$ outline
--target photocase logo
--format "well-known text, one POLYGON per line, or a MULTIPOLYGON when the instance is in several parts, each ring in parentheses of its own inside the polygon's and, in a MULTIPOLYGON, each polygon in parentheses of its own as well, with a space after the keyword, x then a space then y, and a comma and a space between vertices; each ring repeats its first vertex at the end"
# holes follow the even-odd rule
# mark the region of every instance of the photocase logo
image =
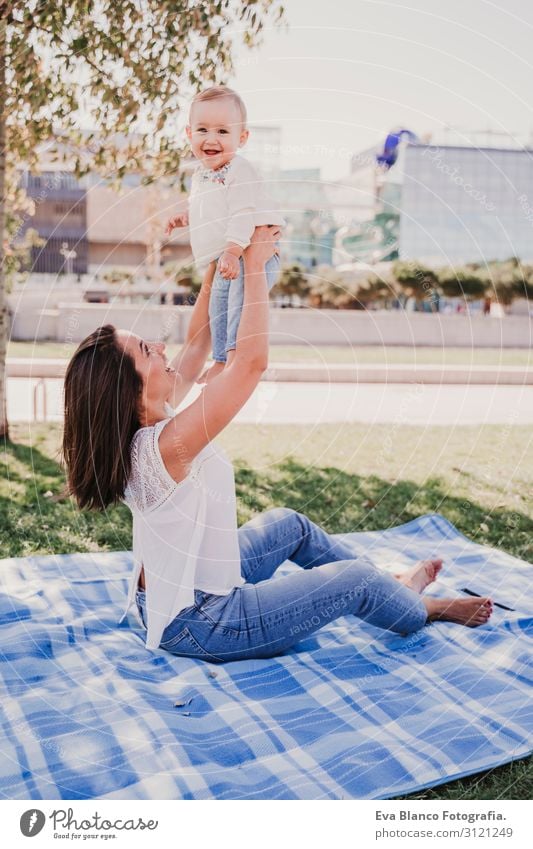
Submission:
POLYGON ((45 823, 46 819, 45 814, 41 811, 37 809, 30 809, 23 813, 20 819, 20 828, 23 835, 27 837, 32 837, 40 833, 45 823))

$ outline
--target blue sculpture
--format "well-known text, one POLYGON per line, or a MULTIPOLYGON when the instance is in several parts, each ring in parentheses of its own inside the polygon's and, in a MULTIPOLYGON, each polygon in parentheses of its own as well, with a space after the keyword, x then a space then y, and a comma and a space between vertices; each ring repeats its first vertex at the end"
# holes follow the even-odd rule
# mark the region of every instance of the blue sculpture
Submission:
POLYGON ((389 133, 385 141, 383 152, 376 156, 377 163, 386 170, 395 164, 398 154, 399 145, 402 137, 406 136, 410 142, 415 143, 419 141, 416 134, 406 129, 397 129, 389 133))

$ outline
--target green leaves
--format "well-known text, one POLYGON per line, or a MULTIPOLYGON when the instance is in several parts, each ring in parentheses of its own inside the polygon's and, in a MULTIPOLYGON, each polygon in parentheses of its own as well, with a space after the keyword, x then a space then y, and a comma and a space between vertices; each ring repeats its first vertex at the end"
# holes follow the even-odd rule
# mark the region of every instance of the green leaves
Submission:
MULTIPOLYGON (((242 42, 251 45, 266 19, 279 20, 281 7, 278 0, 236 0, 232 2, 209 0, 201 4, 182 0, 101 1, 97 4, 88 0, 28 0, 23 8, 15 9, 12 22, 7 29, 7 61, 6 100, 9 105, 7 127, 7 152, 12 161, 35 158, 34 149, 46 135, 52 136, 57 128, 70 145, 80 142, 80 115, 90 113, 97 133, 105 140, 118 133, 153 140, 168 133, 173 147, 155 142, 149 158, 153 178, 177 167, 177 147, 169 117, 178 114, 185 97, 210 81, 220 81, 232 69, 235 34, 239 31, 242 42), (44 133, 42 119, 47 121, 44 133)), ((122 167, 112 146, 104 145, 104 152, 94 159, 97 167, 108 171, 122 167)), ((139 157, 131 162, 137 168, 139 157)))
POLYGON ((466 267, 464 268, 444 268, 439 270, 438 277, 439 287, 443 294, 448 297, 463 297, 466 299, 474 299, 483 297, 487 288, 488 282, 486 275, 481 271, 476 271, 466 267))

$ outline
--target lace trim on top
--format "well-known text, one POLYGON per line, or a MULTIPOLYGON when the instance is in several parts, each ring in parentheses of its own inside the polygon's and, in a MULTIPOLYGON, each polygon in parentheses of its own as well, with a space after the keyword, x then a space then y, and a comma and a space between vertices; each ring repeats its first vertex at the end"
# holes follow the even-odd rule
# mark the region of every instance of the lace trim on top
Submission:
POLYGON ((154 509, 162 504, 171 494, 179 484, 171 477, 164 465, 159 449, 158 441, 160 432, 169 419, 159 422, 154 426, 141 429, 137 431, 132 440, 130 448, 131 460, 131 471, 124 495, 124 500, 128 503, 132 503, 136 509, 142 512, 154 509))

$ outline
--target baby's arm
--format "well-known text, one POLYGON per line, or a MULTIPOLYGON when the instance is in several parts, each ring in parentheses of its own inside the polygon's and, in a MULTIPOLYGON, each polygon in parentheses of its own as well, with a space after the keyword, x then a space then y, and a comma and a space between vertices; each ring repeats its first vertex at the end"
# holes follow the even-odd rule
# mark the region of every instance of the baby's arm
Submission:
POLYGON ((188 211, 186 210, 170 218, 167 224, 165 231, 165 235, 169 236, 173 229, 179 227, 184 227, 188 226, 189 222, 189 218, 188 211))
POLYGON ((244 249, 239 244, 229 243, 226 246, 221 256, 220 255, 218 266, 221 276, 227 279, 235 279, 239 276, 240 270, 240 263, 239 261, 244 249))
POLYGON ((239 260, 244 250, 249 244, 255 228, 255 223, 253 214, 256 208, 255 189, 259 179, 253 167, 248 163, 240 161, 236 166, 235 171, 229 177, 227 186, 229 218, 226 233, 226 245, 223 253, 219 261, 219 270, 222 276, 228 279, 234 279, 239 276, 240 268, 239 260))

